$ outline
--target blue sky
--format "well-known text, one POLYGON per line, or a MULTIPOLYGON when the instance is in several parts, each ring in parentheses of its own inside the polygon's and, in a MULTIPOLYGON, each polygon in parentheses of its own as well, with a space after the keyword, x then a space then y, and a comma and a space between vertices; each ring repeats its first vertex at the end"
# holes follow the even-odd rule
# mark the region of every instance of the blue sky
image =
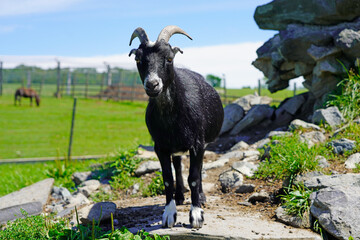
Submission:
POLYGON ((223 65, 223 69, 217 69, 214 74, 228 74, 235 88, 244 85, 253 85, 262 74, 251 65, 251 61, 255 60, 256 56, 254 52, 261 44, 274 35, 275 31, 263 30, 259 29, 254 21, 253 16, 256 6, 268 3, 271 0, 225 0, 171 1, 155 0, 149 1, 139 0, 127 1, 105 0, 101 1, 91 0, 0 0, 0 60, 4 61, 4 66, 12 67, 18 63, 33 64, 45 67, 55 63, 53 58, 57 57, 69 66, 76 67, 76 63, 91 64, 99 68, 103 65, 103 60, 119 66, 134 68, 133 59, 124 59, 131 49, 138 46, 138 41, 134 41, 133 46, 129 47, 129 39, 134 29, 140 26, 144 28, 152 40, 156 40, 157 36, 161 29, 167 25, 178 25, 193 37, 193 42, 181 35, 176 35, 171 38, 170 43, 184 50, 184 55, 178 58, 180 65, 192 68, 203 74, 212 73, 213 65, 223 65), (247 76, 253 79, 235 79, 235 75, 246 76, 246 71, 257 72, 256 76, 247 76), (231 71, 226 63, 228 58, 220 53, 226 53, 230 62, 235 62, 231 71), (219 63, 208 62, 208 58, 214 61, 219 58, 219 63), (235 63, 239 59, 238 70, 235 63), (46 56, 50 62, 46 65, 46 56))

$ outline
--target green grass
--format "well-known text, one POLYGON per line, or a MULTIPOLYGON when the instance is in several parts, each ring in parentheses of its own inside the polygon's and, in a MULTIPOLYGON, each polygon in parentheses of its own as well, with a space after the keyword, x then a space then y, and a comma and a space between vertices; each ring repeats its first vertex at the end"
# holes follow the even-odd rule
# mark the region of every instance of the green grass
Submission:
POLYGON ((274 138, 279 142, 275 145, 271 145, 270 156, 271 157, 260 163, 259 167, 255 174, 256 177, 261 179, 272 178, 280 180, 287 179, 290 181, 288 187, 291 187, 294 179, 296 175, 310 171, 316 170, 318 167, 318 163, 315 158, 320 152, 320 146, 316 145, 310 148, 308 148, 307 142, 301 142, 298 134, 291 136, 286 136, 274 138))
MULTIPOLYGON (((261 91, 261 96, 267 96, 272 98, 274 102, 279 102, 289 97, 293 97, 293 90, 286 89, 279 91, 275 93, 270 93, 269 89, 262 88, 261 91)), ((258 91, 255 87, 255 89, 248 88, 245 88, 241 89, 227 89, 227 95, 229 96, 233 96, 240 97, 251 94, 258 93, 258 91)), ((296 94, 300 94, 309 91, 306 89, 300 89, 296 91, 296 94)), ((234 98, 230 98, 228 99, 232 101, 236 99, 234 98)), ((220 92, 223 93, 223 89, 219 88, 220 92)))
MULTIPOLYGON (((87 171, 91 170, 90 165, 97 163, 103 163, 109 160, 105 157, 104 159, 83 161, 71 161, 66 168, 67 172, 58 176, 53 176, 49 175, 49 172, 55 172, 59 170, 58 162, 34 163, 12 164, 0 164, 0 172, 2 177, 0 179, 0 184, 2 187, 0 189, 0 197, 27 186, 49 177, 55 177, 55 186, 73 187, 74 185, 71 179, 71 175, 76 171, 87 171)), ((62 167, 65 163, 61 160, 60 164, 62 167)))
MULTIPOLYGON (((12 96, 0 96, 0 159, 24 157, 38 157, 57 156, 58 152, 64 157, 67 153, 69 139, 72 113, 73 99, 69 98, 56 99, 51 97, 42 98, 41 107, 30 107, 27 99, 23 99, 23 106, 14 106, 12 96)), ((77 105, 72 152, 73 156, 85 155, 106 154, 114 151, 120 148, 125 149, 132 148, 139 143, 145 144, 149 143, 151 139, 145 124, 145 102, 123 102, 103 101, 91 99, 78 99, 77 105)))

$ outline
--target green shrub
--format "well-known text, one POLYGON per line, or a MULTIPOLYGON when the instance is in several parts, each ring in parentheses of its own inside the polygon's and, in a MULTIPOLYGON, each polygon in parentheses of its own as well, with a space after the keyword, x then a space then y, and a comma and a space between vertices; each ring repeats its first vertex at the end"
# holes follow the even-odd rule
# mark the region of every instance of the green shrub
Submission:
POLYGON ((162 176, 160 172, 156 172, 156 177, 153 178, 151 182, 143 192, 143 196, 145 197, 161 195, 165 193, 165 189, 162 176))
POLYGON ((285 190, 285 194, 281 196, 281 200, 283 201, 283 206, 285 206, 285 211, 290 215, 295 215, 300 217, 301 218, 303 217, 305 212, 309 212, 310 208, 310 196, 313 191, 308 189, 302 185, 294 185, 292 188, 285 190))
POLYGON ((335 93, 329 96, 329 100, 326 102, 326 106, 337 106, 347 120, 351 120, 355 118, 360 115, 360 77, 359 73, 356 73, 352 70, 347 71, 348 77, 338 83, 338 88, 335 93))
POLYGON ((259 164, 259 167, 255 174, 255 177, 263 179, 270 178, 278 179, 282 179, 289 178, 289 187, 291 186, 295 176, 299 174, 318 169, 317 168, 318 164, 315 158, 319 153, 319 147, 316 145, 310 148, 309 149, 307 143, 301 142, 298 135, 289 136, 274 138, 279 141, 276 145, 271 145, 270 158, 267 159, 259 164))

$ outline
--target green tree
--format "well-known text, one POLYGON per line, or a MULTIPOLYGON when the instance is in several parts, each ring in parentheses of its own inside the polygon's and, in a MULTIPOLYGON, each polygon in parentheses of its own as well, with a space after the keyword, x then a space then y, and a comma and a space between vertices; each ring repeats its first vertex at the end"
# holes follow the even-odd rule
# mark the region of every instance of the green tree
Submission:
POLYGON ((220 77, 210 74, 209 73, 206 77, 206 80, 214 87, 220 87, 222 79, 220 77))

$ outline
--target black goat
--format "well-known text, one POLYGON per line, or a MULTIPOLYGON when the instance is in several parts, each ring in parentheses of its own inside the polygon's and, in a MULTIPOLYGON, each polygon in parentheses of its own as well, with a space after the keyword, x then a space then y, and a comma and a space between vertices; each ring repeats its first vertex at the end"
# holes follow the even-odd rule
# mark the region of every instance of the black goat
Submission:
POLYGON ((172 63, 176 53, 182 51, 176 47, 172 48, 168 41, 173 34, 180 33, 192 38, 177 26, 167 26, 160 33, 156 42, 149 41, 147 34, 142 28, 137 28, 131 36, 130 45, 137 36, 142 41, 138 49, 132 49, 129 55, 134 54, 138 70, 148 96, 150 97, 146 112, 146 124, 155 144, 155 151, 161 163, 166 195, 166 205, 162 220, 163 226, 172 227, 176 221, 176 204, 182 204, 184 200, 183 190, 184 186, 181 171, 181 157, 176 153, 190 151, 190 167, 188 181, 191 191, 191 197, 192 203, 190 213, 190 222, 192 227, 201 228, 204 220, 201 205, 206 200, 202 188, 202 179, 201 175, 205 145, 215 139, 218 135, 222 125, 224 113, 220 98, 216 91, 207 83, 201 75, 187 69, 175 68, 172 63), (174 201, 174 182, 171 167, 171 156, 176 174, 176 188, 174 201))

